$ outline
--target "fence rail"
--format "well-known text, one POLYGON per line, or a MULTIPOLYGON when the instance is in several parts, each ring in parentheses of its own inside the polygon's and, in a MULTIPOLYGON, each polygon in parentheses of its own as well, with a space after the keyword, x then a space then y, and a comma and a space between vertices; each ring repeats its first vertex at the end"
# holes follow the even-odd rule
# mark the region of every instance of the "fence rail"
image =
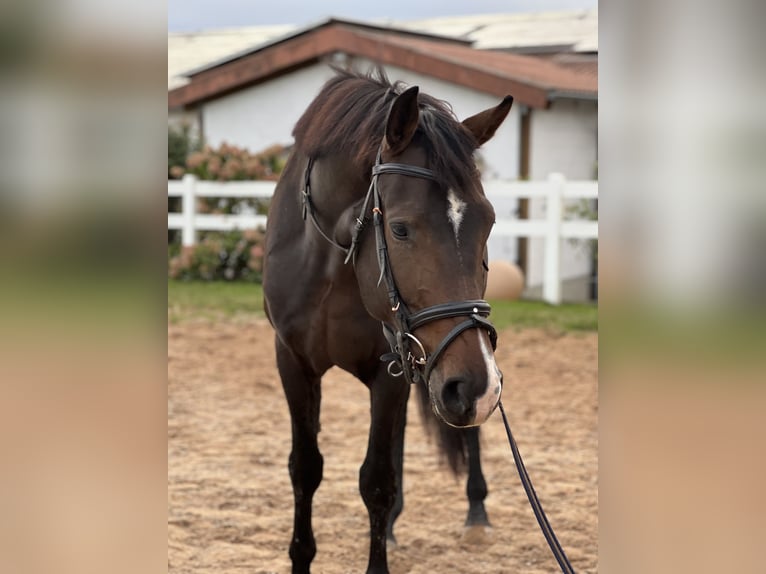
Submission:
MULTIPOLYGON (((564 219, 564 201, 575 199, 598 199, 598 183, 594 181, 567 181, 561 174, 551 174, 547 180, 527 182, 494 180, 483 181, 483 186, 488 199, 496 206, 523 198, 534 199, 541 198, 546 200, 546 212, 544 220, 520 220, 514 217, 498 217, 490 236, 536 237, 545 239, 543 286, 543 300, 558 305, 561 301, 561 276, 560 271, 561 239, 596 239, 598 235, 598 221, 564 219)), ((266 225, 267 216, 246 213, 229 215, 196 213, 196 198, 271 199, 276 182, 264 181, 214 182, 197 180, 193 175, 186 175, 181 181, 168 181, 168 197, 182 197, 182 209, 180 213, 168 213, 168 229, 182 231, 182 244, 187 247, 195 244, 198 230, 222 231, 253 228, 266 225)))

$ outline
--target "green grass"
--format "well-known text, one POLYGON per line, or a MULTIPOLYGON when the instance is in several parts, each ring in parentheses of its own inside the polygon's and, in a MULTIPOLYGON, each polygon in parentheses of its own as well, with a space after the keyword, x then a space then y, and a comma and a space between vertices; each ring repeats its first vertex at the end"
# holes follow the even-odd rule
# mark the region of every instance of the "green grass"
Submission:
MULTIPOLYGON (((263 316, 262 297, 262 286, 250 283, 204 282, 183 282, 170 280, 168 284, 168 318, 172 322, 198 318, 225 318, 263 316)), ((499 330, 510 327, 519 328, 540 328, 564 332, 577 331, 595 331, 598 327, 598 313, 596 305, 582 304, 567 304, 555 306, 535 301, 490 301, 492 308, 491 320, 499 330)))
POLYGON ((490 318, 498 330, 510 327, 519 328, 541 328, 551 330, 568 332, 573 331, 598 331, 598 307, 593 304, 564 304, 557 306, 538 301, 491 301, 492 311, 490 318))
POLYGON ((242 317, 263 317, 263 293, 262 286, 258 284, 242 282, 204 282, 198 281, 188 282, 168 280, 168 317, 171 322, 175 322, 198 318, 212 319, 242 317))

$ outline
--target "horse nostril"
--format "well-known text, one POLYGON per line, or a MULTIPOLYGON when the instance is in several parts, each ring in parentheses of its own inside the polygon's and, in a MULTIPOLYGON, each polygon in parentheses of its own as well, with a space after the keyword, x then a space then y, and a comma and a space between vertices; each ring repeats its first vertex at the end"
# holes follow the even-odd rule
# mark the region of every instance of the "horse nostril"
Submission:
POLYGON ((471 408, 472 404, 468 397, 468 390, 469 384, 468 380, 462 377, 452 377, 445 382, 442 391, 442 402, 446 410, 455 415, 462 416, 467 414, 471 408))

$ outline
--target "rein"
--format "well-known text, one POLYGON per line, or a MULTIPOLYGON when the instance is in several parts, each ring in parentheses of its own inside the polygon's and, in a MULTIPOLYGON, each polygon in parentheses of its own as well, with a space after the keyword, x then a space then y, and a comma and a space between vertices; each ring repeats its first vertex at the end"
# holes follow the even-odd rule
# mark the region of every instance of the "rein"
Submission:
POLYGON ((382 163, 380 148, 371 173, 371 182, 352 231, 351 244, 348 248, 336 242, 323 231, 316 217, 310 190, 310 177, 314 159, 310 157, 306 169, 302 194, 303 219, 309 215, 314 226, 323 238, 346 254, 344 262, 355 264, 356 251, 363 231, 369 220, 368 210, 370 205, 375 234, 377 256, 380 273, 377 284, 385 283, 391 310, 395 313, 395 326, 382 322, 383 333, 392 351, 381 356, 381 360, 388 363, 387 369, 390 375, 397 377, 403 375, 409 384, 422 381, 427 385, 431 372, 439 358, 450 344, 463 332, 472 328, 479 328, 488 331, 493 351, 496 349, 497 335, 495 328, 487 318, 490 313, 490 306, 485 300, 470 300, 437 304, 412 313, 402 299, 398 290, 389 261, 387 245, 385 238, 381 195, 378 186, 379 176, 387 174, 395 174, 437 181, 436 174, 431 170, 413 165, 397 163, 382 163), (435 321, 458 317, 468 317, 453 328, 429 356, 421 343, 413 333, 418 328, 435 321))
POLYGON ((534 489, 513 435, 501 400, 498 403, 518 474, 538 523, 549 547, 561 570, 565 574, 575 574, 575 573, 550 524, 534 489))

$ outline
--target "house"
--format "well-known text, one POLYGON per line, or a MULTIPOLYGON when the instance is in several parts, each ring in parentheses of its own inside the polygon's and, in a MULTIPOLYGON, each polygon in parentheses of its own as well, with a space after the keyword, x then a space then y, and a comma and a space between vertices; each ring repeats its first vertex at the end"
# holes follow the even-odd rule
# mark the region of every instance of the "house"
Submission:
MULTIPOLYGON (((391 80, 401 80, 450 103, 459 119, 495 105, 503 95, 512 94, 516 100, 510 114, 493 139, 481 149, 479 159, 484 179, 544 179, 552 172, 560 172, 570 179, 594 179, 597 159, 597 61, 596 12, 583 12, 575 16, 511 15, 480 24, 481 16, 402 23, 370 23, 331 18, 301 30, 270 27, 215 33, 204 42, 204 35, 176 35, 169 39, 169 121, 190 123, 213 147, 225 141, 256 151, 277 143, 290 144, 293 125, 332 73, 331 64, 364 70, 381 63, 391 80), (179 76, 178 69, 193 62, 201 64, 179 76), (190 52, 196 42, 198 49, 197 60, 190 52), (571 24, 573 18, 581 24, 580 28, 571 24)), ((490 244, 490 257, 518 261, 526 271, 527 285, 532 291, 542 282, 542 240, 506 240, 490 244)), ((565 244, 562 251, 562 277, 581 282, 590 276, 592 263, 584 249, 565 244)), ((519 202, 519 216, 539 217, 544 202, 519 202)))

